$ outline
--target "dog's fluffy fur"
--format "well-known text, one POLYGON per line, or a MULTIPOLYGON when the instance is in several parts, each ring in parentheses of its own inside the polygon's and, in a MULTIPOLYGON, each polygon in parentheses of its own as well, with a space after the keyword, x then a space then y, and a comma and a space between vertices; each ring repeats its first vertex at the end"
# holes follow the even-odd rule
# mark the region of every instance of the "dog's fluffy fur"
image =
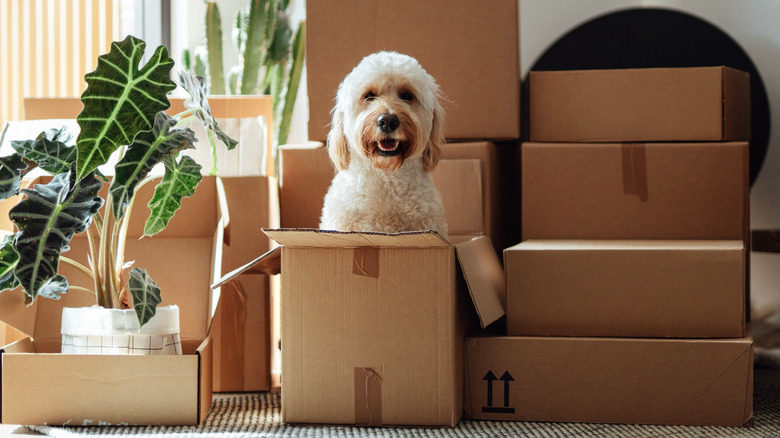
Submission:
POLYGON ((441 198, 429 172, 435 168, 439 160, 443 143, 443 111, 439 101, 439 88, 435 81, 414 58, 394 52, 380 52, 365 57, 339 86, 328 139, 329 154, 338 171, 326 196, 319 228, 332 230, 397 232, 423 230, 433 230, 447 238, 447 225, 441 198))

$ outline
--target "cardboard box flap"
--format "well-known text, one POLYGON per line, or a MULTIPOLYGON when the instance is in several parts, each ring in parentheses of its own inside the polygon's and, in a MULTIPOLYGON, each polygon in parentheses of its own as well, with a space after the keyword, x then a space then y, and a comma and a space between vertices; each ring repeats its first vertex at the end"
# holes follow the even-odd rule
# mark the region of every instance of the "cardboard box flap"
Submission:
POLYGON ((506 295, 505 278, 501 263, 496 254, 489 237, 481 236, 455 245, 458 259, 461 267, 482 328, 486 327, 505 315, 506 295))
POLYGON ((212 285, 212 289, 217 288, 231 281, 244 273, 273 275, 281 273, 281 247, 276 247, 244 265, 228 273, 212 285))
POLYGON ((348 232, 313 229, 264 229, 263 231, 271 238, 280 244, 291 248, 298 247, 410 247, 414 248, 439 247, 447 247, 452 245, 435 231, 419 231, 396 233, 362 232, 348 232))

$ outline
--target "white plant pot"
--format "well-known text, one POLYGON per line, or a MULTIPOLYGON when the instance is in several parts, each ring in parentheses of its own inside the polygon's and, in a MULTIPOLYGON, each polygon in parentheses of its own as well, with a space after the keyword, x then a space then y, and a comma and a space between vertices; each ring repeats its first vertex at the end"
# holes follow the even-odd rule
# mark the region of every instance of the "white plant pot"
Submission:
POLYGON ((144 355, 167 355, 182 354, 181 348, 179 322, 179 306, 168 306, 158 307, 155 315, 143 327, 139 327, 135 309, 109 309, 95 306, 79 308, 63 308, 62 321, 62 354, 144 355))

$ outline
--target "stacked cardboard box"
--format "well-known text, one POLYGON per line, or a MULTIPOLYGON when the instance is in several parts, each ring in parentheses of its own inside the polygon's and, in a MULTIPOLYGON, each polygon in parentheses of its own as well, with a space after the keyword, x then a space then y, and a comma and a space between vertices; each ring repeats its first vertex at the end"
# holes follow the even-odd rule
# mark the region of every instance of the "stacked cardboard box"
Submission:
POLYGON ((507 337, 474 337, 467 340, 468 396, 466 410, 471 417, 488 419, 679 424, 745 425, 752 420, 752 348, 747 315, 748 178, 749 78, 745 73, 723 67, 551 72, 529 73, 529 143, 522 144, 522 243, 504 250, 507 293, 507 337))

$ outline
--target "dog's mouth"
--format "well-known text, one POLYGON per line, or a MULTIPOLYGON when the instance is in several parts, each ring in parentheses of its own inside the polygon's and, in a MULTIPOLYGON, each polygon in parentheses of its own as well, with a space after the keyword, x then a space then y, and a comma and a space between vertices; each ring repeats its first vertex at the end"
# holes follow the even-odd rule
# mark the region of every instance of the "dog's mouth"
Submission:
POLYGON ((389 157, 395 156, 400 154, 404 151, 405 147, 405 143, 399 140, 395 139, 384 139, 376 142, 376 152, 380 155, 384 156, 389 157))

